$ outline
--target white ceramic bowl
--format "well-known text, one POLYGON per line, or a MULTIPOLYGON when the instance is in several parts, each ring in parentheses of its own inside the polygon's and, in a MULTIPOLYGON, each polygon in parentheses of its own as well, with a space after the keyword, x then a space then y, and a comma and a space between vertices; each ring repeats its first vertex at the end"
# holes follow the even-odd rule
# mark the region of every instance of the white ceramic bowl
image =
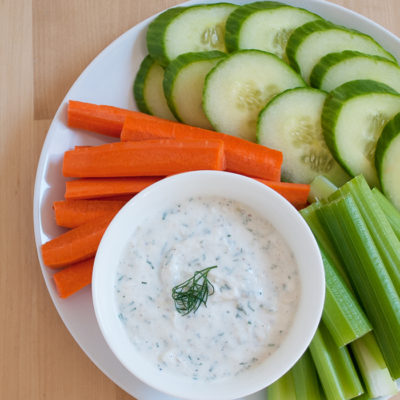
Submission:
POLYGON ((103 237, 96 256, 93 275, 92 290, 95 314, 102 333, 110 348, 123 365, 133 374, 148 385, 176 397, 188 399, 234 399, 251 394, 269 385, 280 377, 293 366, 307 348, 317 328, 323 308, 325 289, 324 269, 318 247, 309 228, 295 208, 281 196, 266 186, 252 179, 226 172, 206 171, 199 171, 176 175, 162 180, 143 191, 126 204, 112 221, 103 237), (301 287, 301 296, 293 323, 281 346, 265 361, 234 377, 210 383, 202 382, 160 371, 140 355, 130 341, 120 320, 114 293, 117 267, 127 243, 135 229, 145 218, 169 204, 174 204, 189 197, 200 196, 220 196, 241 202, 258 212, 280 232, 293 252, 298 265, 301 287))

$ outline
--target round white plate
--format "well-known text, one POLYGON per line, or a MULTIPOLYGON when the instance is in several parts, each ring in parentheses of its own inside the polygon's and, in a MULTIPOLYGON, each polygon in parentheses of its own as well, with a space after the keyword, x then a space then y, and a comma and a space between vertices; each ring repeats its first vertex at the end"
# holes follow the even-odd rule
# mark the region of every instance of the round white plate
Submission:
MULTIPOLYGON (((66 125, 66 107, 69 99, 110 105, 132 109, 136 109, 132 94, 132 84, 137 70, 146 53, 145 38, 146 28, 153 16, 132 28, 117 39, 98 55, 79 77, 67 94, 60 106, 49 129, 42 151, 37 171, 34 198, 34 229, 38 255, 42 271, 48 290, 56 308, 67 328, 85 353, 107 376, 128 393, 140 400, 168 400, 172 398, 147 386, 134 377, 122 366, 109 349, 101 334, 94 315, 90 287, 85 289, 67 299, 59 299, 52 280, 53 271, 43 265, 40 249, 41 245, 61 233, 63 229, 56 226, 51 205, 53 201, 63 199, 65 188, 65 178, 61 175, 62 153, 76 145, 97 145, 111 140, 104 136, 70 129, 66 125)), ((335 23, 359 30, 372 36, 400 60, 400 40, 388 31, 365 17, 339 6, 319 0, 285 0, 288 4, 306 8, 335 23)), ((260 392, 245 399, 252 400, 265 399, 265 391, 260 392)), ((182 5, 190 5, 200 3, 214 3, 216 0, 196 1, 191 0, 182 5)), ((244 4, 250 1, 240 0, 235 4, 244 4)))

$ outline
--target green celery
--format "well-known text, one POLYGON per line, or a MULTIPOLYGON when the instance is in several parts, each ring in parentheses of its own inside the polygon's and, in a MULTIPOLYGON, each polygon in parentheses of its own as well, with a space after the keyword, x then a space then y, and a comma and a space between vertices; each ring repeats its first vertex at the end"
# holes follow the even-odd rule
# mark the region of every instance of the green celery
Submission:
POLYGON ((322 319, 329 330, 337 346, 341 347, 359 338, 369 332, 372 328, 364 312, 361 308, 357 300, 353 294, 348 288, 339 274, 331 261, 322 248, 320 248, 325 271, 326 287, 326 293, 322 319))
POLYGON ((361 394, 361 395, 354 398, 354 400, 373 400, 368 393, 365 393, 361 394))
POLYGON ((326 396, 328 400, 338 400, 351 399, 363 393, 363 389, 348 350, 346 346, 339 348, 335 343, 324 323, 320 323, 319 327, 309 347, 317 372, 326 396))
POLYGON ((363 176, 359 175, 346 183, 337 191, 330 198, 337 198, 341 195, 351 194, 371 234, 372 238, 392 281, 397 292, 400 296, 400 243, 381 208, 376 200, 363 176))
POLYGON ((351 344, 351 349, 354 355, 365 386, 370 398, 393 395, 398 391, 396 383, 391 377, 373 333, 371 332, 351 344))
POLYGON ((318 243, 319 247, 323 249, 325 253, 333 263, 350 290, 352 290, 351 286, 345 271, 343 265, 342 261, 333 246, 328 234, 326 232, 318 218, 316 212, 317 209, 321 207, 324 203, 323 201, 319 201, 301 210, 300 209, 300 213, 307 223, 314 235, 318 243))
POLYGON ((293 375, 294 385, 296 394, 296 398, 299 400, 303 399, 314 400, 323 400, 323 394, 320 385, 315 367, 309 350, 307 350, 291 370, 293 375))
POLYGON ((279 379, 270 385, 267 389, 267 396, 268 400, 283 400, 281 399, 290 400, 296 400, 296 395, 293 376, 291 369, 279 379))
POLYGON ((396 379, 400 377, 400 358, 398 353, 400 348, 400 299, 382 260, 369 230, 352 196, 347 195, 320 207, 316 211, 324 226, 329 232, 332 241, 345 262, 345 266, 353 287, 355 289, 366 314, 373 327, 377 340, 392 377, 396 379))
POLYGON ((318 202, 300 211, 303 217, 309 225, 315 236, 320 249, 325 269, 326 291, 325 303, 322 318, 334 338, 336 344, 340 347, 349 343, 365 334, 371 330, 371 326, 365 314, 359 305, 357 300, 354 295, 347 276, 328 235, 326 233, 316 215, 316 209, 322 206, 323 203, 318 202))
POLYGON ((398 239, 400 240, 400 212, 377 188, 372 188, 372 192, 376 200, 385 214, 385 215, 398 239))
POLYGON ((334 185, 329 179, 322 175, 317 175, 310 184, 310 190, 308 198, 308 201, 311 203, 327 198, 334 192, 337 190, 337 186, 334 185))

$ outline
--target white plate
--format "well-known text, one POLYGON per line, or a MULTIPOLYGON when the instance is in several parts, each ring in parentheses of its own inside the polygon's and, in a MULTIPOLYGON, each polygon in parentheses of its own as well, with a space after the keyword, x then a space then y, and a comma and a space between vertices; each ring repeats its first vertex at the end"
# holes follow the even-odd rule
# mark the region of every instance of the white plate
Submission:
MULTIPOLYGON (((155 17, 151 17, 131 29, 117 39, 98 55, 79 77, 67 94, 60 106, 49 129, 42 151, 37 171, 34 198, 34 223, 35 237, 40 264, 48 290, 56 308, 67 328, 85 353, 107 376, 128 393, 140 400, 168 400, 172 398, 145 385, 130 374, 113 355, 103 339, 95 319, 90 288, 85 289, 67 299, 59 299, 52 280, 52 271, 44 266, 41 256, 40 248, 42 244, 61 233, 62 229, 56 226, 51 206, 52 202, 63 198, 65 189, 65 180, 61 172, 62 155, 65 151, 76 145, 96 145, 112 140, 100 135, 69 129, 66 125, 66 106, 69 99, 112 105, 125 108, 136 109, 131 90, 134 77, 142 59, 146 55, 145 36, 146 26, 155 17)), ((337 5, 318 0, 308 0, 305 5, 304 0, 286 0, 285 2, 295 6, 304 7, 335 23, 359 30, 372 36, 400 60, 400 40, 382 27, 362 16, 337 5)), ((245 399, 259 400, 266 398, 263 391, 245 399)), ((190 5, 202 2, 191 0, 183 5, 190 5)), ((250 1, 240 0, 234 2, 241 5, 250 1)), ((206 0, 201 3, 213 3, 218 1, 206 0)))

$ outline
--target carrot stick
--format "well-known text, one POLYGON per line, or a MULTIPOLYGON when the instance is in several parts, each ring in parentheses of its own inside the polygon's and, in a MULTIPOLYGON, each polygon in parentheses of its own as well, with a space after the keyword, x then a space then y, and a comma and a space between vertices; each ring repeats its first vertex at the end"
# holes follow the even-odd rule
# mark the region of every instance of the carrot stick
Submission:
POLYGON ((57 225, 68 228, 74 228, 83 224, 89 221, 108 214, 118 212, 126 203, 126 201, 86 200, 66 200, 62 201, 54 201, 53 206, 57 225))
POLYGON ((268 186, 277 192, 284 197, 297 208, 302 208, 308 204, 307 201, 310 189, 310 185, 306 184, 291 183, 285 182, 279 182, 269 181, 261 179, 255 178, 255 179, 264 184, 268 186))
POLYGON ((219 139, 224 141, 226 156, 227 170, 238 173, 276 181, 280 181, 280 168, 283 160, 281 152, 229 135, 190 126, 162 119, 142 113, 110 106, 98 105, 70 100, 68 107, 68 125, 71 127, 84 129, 111 136, 120 137, 124 141, 134 141, 166 138, 190 138, 197 139, 202 138, 219 139), (126 125, 123 130, 124 120, 126 125))
POLYGON ((67 151, 64 156, 63 173, 65 177, 116 177, 139 176, 161 176, 196 170, 224 170, 225 162, 223 142, 219 140, 148 140, 140 142, 124 142, 112 143, 85 149, 67 151))
POLYGON ((68 110, 67 123, 69 127, 87 130, 114 137, 120 137, 123 123, 127 115, 135 112, 111 106, 93 104, 70 100, 68 104, 68 110))
POLYGON ((92 279, 92 274, 94 261, 94 257, 71 265, 57 272, 53 275, 53 279, 55 283, 56 287, 58 293, 61 298, 65 298, 70 296, 91 283, 92 279))
POLYGON ((96 200, 109 201, 122 201, 126 203, 127 202, 132 199, 135 195, 133 194, 127 194, 125 195, 118 195, 110 197, 102 197, 96 198, 96 200))
POLYGON ((129 194, 131 198, 132 195, 138 193, 145 188, 161 179, 161 177, 136 177, 132 178, 94 178, 80 179, 66 182, 66 186, 65 199, 90 199, 112 197, 129 194))
POLYGON ((52 268, 58 268, 78 262, 94 256, 96 252, 101 239, 105 231, 115 214, 115 212, 112 212, 107 215, 97 218, 78 227, 74 228, 42 245, 42 255, 44 264, 52 268))
POLYGON ((279 181, 283 157, 281 152, 276 150, 265 147, 234 136, 212 131, 190 126, 174 122, 143 114, 137 113, 135 114, 129 114, 125 120, 121 134, 121 141, 135 141, 159 139, 163 138, 178 139, 215 139, 222 140, 224 143, 226 162, 226 169, 229 171, 246 175, 275 181, 279 181))

